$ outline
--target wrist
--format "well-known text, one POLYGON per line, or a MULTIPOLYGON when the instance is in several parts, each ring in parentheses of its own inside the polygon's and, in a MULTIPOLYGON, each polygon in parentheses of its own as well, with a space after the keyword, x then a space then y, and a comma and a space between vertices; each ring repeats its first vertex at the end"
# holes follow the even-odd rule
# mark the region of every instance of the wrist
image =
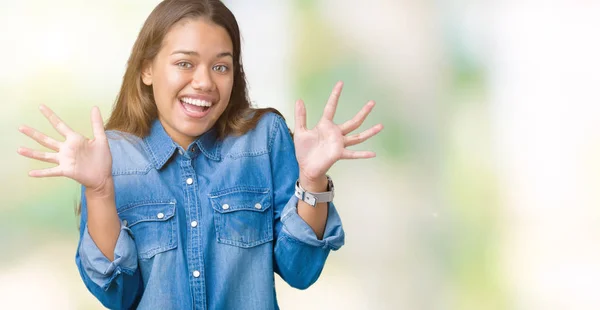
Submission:
POLYGON ((300 200, 312 207, 317 207, 318 204, 322 203, 331 202, 334 197, 334 186, 332 181, 326 174, 325 179, 327 183, 325 186, 321 186, 317 180, 314 186, 313 183, 308 183, 308 186, 313 186, 312 188, 306 188, 300 184, 300 180, 297 181, 295 187, 295 196, 300 200))
POLYGON ((324 174, 320 176, 314 177, 307 177, 302 171, 299 176, 299 180, 300 184, 306 191, 313 192, 323 192, 327 191, 328 184, 328 180, 326 175, 324 174))
POLYGON ((92 188, 90 187, 86 187, 85 193, 87 201, 92 200, 114 199, 114 183, 112 177, 103 182, 100 186, 92 188))

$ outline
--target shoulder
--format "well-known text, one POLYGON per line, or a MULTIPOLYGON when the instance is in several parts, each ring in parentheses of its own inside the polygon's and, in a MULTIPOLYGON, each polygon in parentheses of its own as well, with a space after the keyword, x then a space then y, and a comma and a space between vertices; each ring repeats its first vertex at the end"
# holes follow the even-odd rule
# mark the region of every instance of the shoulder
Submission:
POLYGON ((110 130, 106 132, 112 157, 112 169, 113 175, 147 173, 151 167, 151 163, 146 145, 143 139, 131 134, 119 131, 110 130))
POLYGON ((277 136, 282 135, 291 135, 284 118, 273 112, 268 112, 261 116, 255 127, 244 134, 236 136, 230 135, 223 140, 222 147, 223 155, 227 157, 256 156, 268 153, 272 149, 273 143, 277 136))
POLYGON ((272 139, 276 135, 281 133, 285 133, 289 134, 290 132, 285 120, 282 116, 273 112, 269 112, 264 114, 257 124, 256 129, 264 134, 268 135, 268 137, 272 139))

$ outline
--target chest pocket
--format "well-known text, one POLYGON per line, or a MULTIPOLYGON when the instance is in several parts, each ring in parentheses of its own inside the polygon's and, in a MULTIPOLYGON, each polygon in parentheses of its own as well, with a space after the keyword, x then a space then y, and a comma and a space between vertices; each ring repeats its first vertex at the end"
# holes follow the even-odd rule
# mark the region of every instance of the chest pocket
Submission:
POLYGON ((269 189, 242 187, 225 190, 209 194, 209 198, 214 212, 214 218, 217 242, 224 244, 232 245, 244 248, 250 248, 273 240, 273 215, 270 191, 269 189))
POLYGON ((177 247, 177 230, 175 216, 176 205, 174 201, 166 202, 153 202, 129 205, 123 208, 118 213, 120 218, 126 226, 130 228, 137 248, 139 259, 149 259, 160 253, 177 247))

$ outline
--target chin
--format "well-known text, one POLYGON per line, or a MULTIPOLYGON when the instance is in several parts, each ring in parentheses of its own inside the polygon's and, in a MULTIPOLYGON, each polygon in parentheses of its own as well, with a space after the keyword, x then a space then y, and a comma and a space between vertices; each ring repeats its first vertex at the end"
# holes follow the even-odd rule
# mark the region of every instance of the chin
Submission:
POLYGON ((182 128, 181 132, 182 132, 188 136, 197 138, 209 130, 212 126, 205 123, 190 123, 184 128, 182 128))

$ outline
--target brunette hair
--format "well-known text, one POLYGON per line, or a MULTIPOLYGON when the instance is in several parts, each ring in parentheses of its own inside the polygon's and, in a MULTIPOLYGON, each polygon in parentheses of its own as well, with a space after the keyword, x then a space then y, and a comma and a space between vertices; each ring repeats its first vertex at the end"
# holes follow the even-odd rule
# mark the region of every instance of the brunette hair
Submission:
MULTIPOLYGON (((116 130, 132 134, 141 138, 149 134, 152 121, 159 117, 151 86, 146 85, 142 82, 141 74, 144 63, 153 60, 161 49, 164 38, 173 25, 186 18, 206 18, 225 29, 230 37, 233 47, 234 80, 229 104, 216 123, 219 138, 223 139, 228 135, 242 135, 255 127, 262 116, 269 112, 273 112, 283 117, 280 112, 273 108, 253 108, 248 100, 246 79, 242 63, 240 31, 236 19, 230 10, 220 0, 164 0, 151 13, 145 22, 132 49, 127 65, 122 84, 111 114, 105 127, 109 130, 116 130)), ((81 200, 76 208, 76 214, 81 215, 81 200)))
POLYGON ((152 86, 147 86, 142 82, 141 75, 144 63, 153 60, 160 51, 164 38, 173 25, 186 18, 206 18, 225 29, 230 37, 233 47, 233 60, 234 80, 229 104, 216 123, 219 138, 222 139, 230 134, 241 135, 254 128, 262 116, 269 111, 282 116, 280 112, 273 108, 258 109, 252 107, 248 98, 246 80, 241 57, 241 43, 239 27, 235 18, 231 11, 219 0, 164 0, 151 13, 145 22, 132 49, 119 93, 110 116, 106 125, 106 130, 117 130, 129 133, 139 137, 143 137, 149 134, 152 121, 158 117, 157 107, 153 97, 152 86))

